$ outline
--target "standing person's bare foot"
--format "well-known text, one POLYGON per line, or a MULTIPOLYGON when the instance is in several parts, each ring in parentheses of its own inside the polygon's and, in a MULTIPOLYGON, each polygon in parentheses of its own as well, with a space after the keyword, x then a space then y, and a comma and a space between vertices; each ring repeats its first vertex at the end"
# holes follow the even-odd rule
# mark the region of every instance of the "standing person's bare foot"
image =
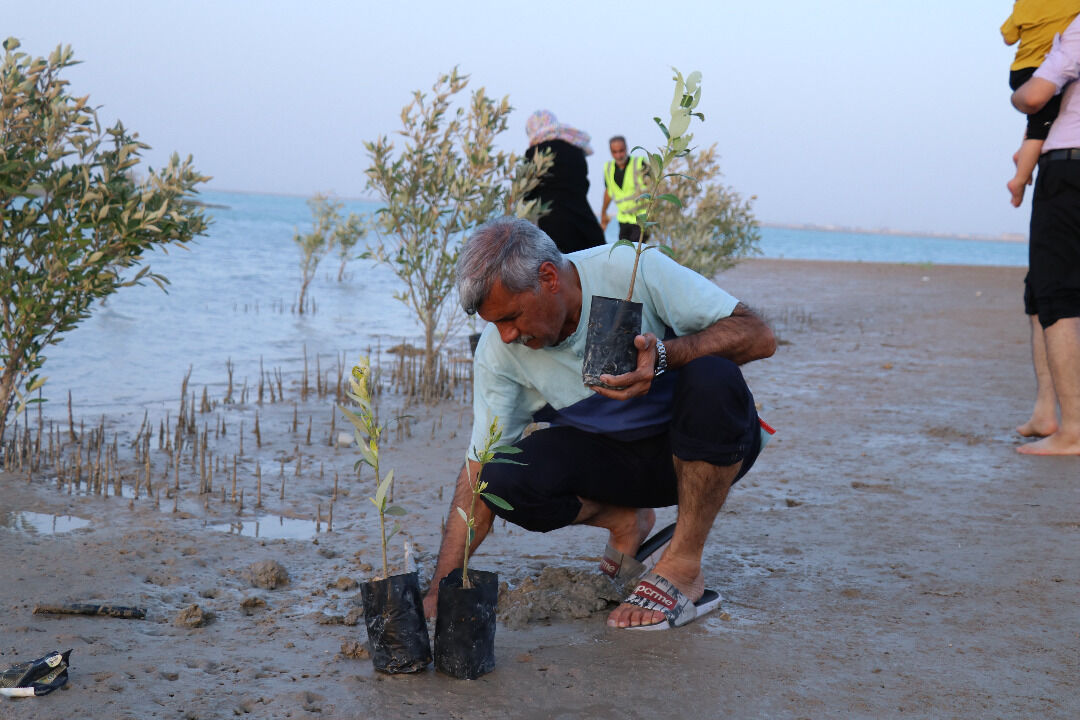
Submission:
POLYGON ((1028 421, 1016 428, 1016 432, 1023 437, 1034 438, 1043 438, 1052 435, 1058 431, 1058 423, 1056 417, 1050 418, 1038 417, 1033 415, 1028 421))
POLYGON ((1068 437, 1058 431, 1034 442, 1018 446, 1016 452, 1028 455, 1080 455, 1080 437, 1068 437))

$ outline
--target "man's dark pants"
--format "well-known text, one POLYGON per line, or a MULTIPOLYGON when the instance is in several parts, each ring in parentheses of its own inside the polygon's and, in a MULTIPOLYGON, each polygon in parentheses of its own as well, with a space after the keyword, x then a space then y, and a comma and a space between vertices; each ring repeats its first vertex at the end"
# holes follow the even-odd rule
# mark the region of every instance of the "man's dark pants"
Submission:
POLYGON ((1028 315, 1038 315, 1042 328, 1047 328, 1059 319, 1080 316, 1080 151, 1049 151, 1040 159, 1038 175, 1034 191, 1029 244, 1029 271, 1025 281, 1025 310, 1028 315))
POLYGON ((481 478, 489 483, 487 490, 514 506, 511 512, 487 503, 497 515, 528 530, 544 532, 571 525, 581 511, 579 497, 607 505, 644 508, 678 504, 677 480, 672 459, 673 455, 685 461, 703 461, 720 466, 730 466, 742 460, 739 478, 752 467, 761 448, 760 427, 753 397, 737 365, 726 359, 708 356, 695 360, 679 369, 675 386, 672 419, 667 431, 646 438, 624 441, 570 427, 553 427, 533 433, 515 444, 523 452, 510 458, 525 465, 491 464, 485 467, 481 478))

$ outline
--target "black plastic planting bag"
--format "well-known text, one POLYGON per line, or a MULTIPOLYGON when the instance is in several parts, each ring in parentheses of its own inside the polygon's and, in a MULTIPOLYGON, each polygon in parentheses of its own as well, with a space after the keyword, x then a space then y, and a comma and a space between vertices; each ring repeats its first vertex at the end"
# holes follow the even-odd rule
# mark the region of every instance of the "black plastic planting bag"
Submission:
POLYGON ((431 661, 430 640, 424 615, 417 572, 393 576, 385 580, 374 580, 361 584, 361 592, 365 619, 368 635, 368 646, 375 669, 383 672, 395 674, 422 671, 431 661))
POLYGON ((0 694, 16 697, 45 695, 63 686, 68 680, 69 657, 71 650, 61 653, 56 651, 44 657, 12 666, 0 673, 0 694))
POLYGON ((460 679, 473 679, 491 671, 495 666, 494 643, 498 594, 498 574, 493 572, 470 570, 469 576, 472 587, 466 589, 461 586, 462 571, 458 567, 441 580, 439 588, 435 634, 435 665, 437 670, 460 679))
POLYGON ((633 339, 642 332, 642 303, 593 295, 590 308, 582 375, 584 383, 591 386, 604 386, 599 379, 600 374, 619 375, 633 371, 637 366, 637 351, 633 339))

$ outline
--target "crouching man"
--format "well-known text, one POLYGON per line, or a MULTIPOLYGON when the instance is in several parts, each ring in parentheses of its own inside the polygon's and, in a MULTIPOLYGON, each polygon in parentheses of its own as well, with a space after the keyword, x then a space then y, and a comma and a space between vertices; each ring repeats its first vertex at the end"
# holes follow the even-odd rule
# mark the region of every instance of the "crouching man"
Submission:
POLYGON ((498 417, 505 434, 522 451, 512 459, 523 464, 491 464, 483 470, 488 492, 507 500, 513 510, 477 503, 473 548, 482 543, 496 515, 528 530, 545 532, 577 523, 599 527, 610 533, 601 569, 629 590, 626 599, 606 620, 612 627, 661 629, 683 625, 719 605, 719 595, 705 586, 701 560, 707 536, 731 486, 750 469, 762 448, 764 433, 739 365, 774 354, 776 344, 770 328, 744 305, 705 278, 654 250, 641 255, 633 299, 643 304, 642 334, 636 337, 637 369, 624 375, 600 377, 609 388, 584 386, 581 375, 592 296, 625 297, 635 257, 632 248, 603 246, 563 255, 544 232, 524 220, 502 217, 477 229, 460 252, 456 281, 463 308, 487 321, 474 358, 474 418, 469 453, 456 485, 432 583, 424 602, 427 616, 435 615, 439 580, 462 563, 466 528, 454 506, 468 507, 471 481, 479 467, 471 450, 481 447, 493 418, 498 417), (678 522, 649 539, 655 520, 654 508, 678 505, 678 522), (518 440, 526 425, 537 420, 551 425, 518 440))

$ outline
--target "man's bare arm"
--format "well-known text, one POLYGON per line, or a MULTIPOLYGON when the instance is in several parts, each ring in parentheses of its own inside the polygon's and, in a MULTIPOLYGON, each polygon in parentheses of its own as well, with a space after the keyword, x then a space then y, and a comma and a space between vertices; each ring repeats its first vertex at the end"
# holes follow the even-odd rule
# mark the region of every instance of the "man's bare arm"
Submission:
POLYGON ((668 367, 674 369, 687 364, 698 357, 713 355, 727 358, 740 365, 772 356, 776 349, 776 340, 770 327, 747 306, 740 302, 736 306, 732 314, 697 333, 664 341, 668 357, 668 367))
MULTIPOLYGON (((669 369, 675 369, 706 355, 714 355, 727 358, 740 365, 772 356, 777 348, 774 334, 767 324, 743 303, 738 303, 730 316, 723 318, 697 333, 664 341, 669 369)), ((635 337, 635 344, 638 350, 638 365, 634 371, 618 376, 602 375, 600 379, 606 384, 620 389, 593 387, 597 393, 615 399, 626 399, 646 394, 651 386, 656 359, 655 336, 649 333, 635 337)))
POLYGON ((1043 78, 1033 77, 1027 81, 1011 95, 1012 103, 1016 109, 1026 114, 1031 114, 1039 111, 1057 94, 1058 89, 1055 84, 1043 78))
MULTIPOLYGON (((458 506, 468 511, 472 498, 471 479, 475 477, 480 465, 470 459, 462 468, 457 479, 455 490, 448 513, 435 570, 432 578, 431 585, 423 600, 425 617, 432 618, 436 616, 439 581, 456 567, 461 567, 464 559, 464 547, 467 530, 466 524, 457 511, 458 506)), ((476 503, 474 510, 474 536, 470 553, 483 541, 492 526, 494 515, 483 501, 476 503)))

